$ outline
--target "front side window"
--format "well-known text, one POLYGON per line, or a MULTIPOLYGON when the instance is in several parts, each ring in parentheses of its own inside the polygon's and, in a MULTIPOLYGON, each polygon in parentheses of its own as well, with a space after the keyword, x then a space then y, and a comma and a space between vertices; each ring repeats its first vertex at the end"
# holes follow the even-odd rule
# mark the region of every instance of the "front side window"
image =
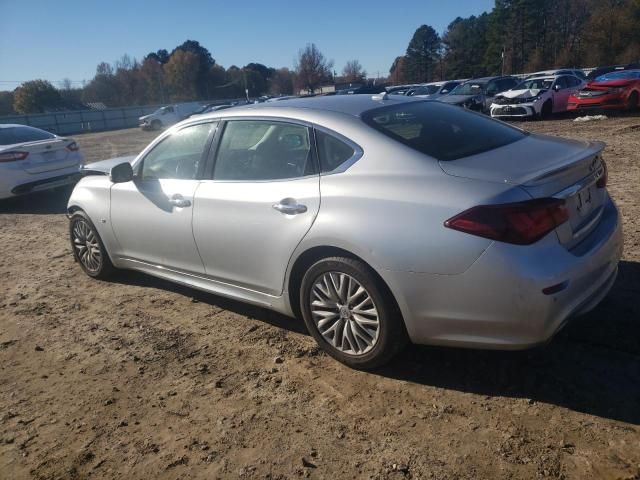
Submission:
POLYGON ((210 133, 216 128, 217 123, 213 122, 186 127, 165 138, 148 153, 143 160, 141 172, 143 179, 196 179, 210 133))
POLYGON ((331 172, 350 159, 354 156, 355 152, 351 146, 335 137, 322 131, 316 130, 316 139, 318 150, 318 154, 320 162, 320 167, 322 172, 331 172))
POLYGON ((497 148, 514 142, 526 137, 526 133, 520 130, 475 113, 441 103, 425 101, 423 102, 414 102, 379 108, 366 112, 362 117, 365 123, 383 134, 420 152, 442 161, 454 160, 497 148))
POLYGON ((227 122, 218 150, 213 175, 215 180, 255 181, 297 178, 316 173, 315 161, 311 153, 308 127, 289 123, 266 121, 239 120, 227 122))

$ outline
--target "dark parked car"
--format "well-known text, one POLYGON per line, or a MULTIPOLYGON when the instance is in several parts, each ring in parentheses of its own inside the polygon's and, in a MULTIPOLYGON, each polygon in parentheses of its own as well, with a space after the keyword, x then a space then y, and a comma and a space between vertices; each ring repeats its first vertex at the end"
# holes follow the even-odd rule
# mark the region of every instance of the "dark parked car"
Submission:
POLYGON ((437 100, 443 102, 460 106, 472 110, 488 113, 494 97, 498 94, 515 87, 520 81, 518 78, 509 76, 500 76, 498 77, 489 77, 473 79, 459 85, 447 95, 440 96, 437 100))

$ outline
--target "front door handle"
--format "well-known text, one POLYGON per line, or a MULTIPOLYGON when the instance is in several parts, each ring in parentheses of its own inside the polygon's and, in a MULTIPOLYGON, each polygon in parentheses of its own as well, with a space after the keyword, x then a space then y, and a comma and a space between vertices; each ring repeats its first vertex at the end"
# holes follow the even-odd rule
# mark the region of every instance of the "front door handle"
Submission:
POLYGON ((187 199, 185 199, 182 195, 178 194, 174 194, 169 200, 170 204, 174 205, 174 206, 182 208, 191 206, 191 201, 187 199))
POLYGON ((271 205, 274 209, 284 214, 294 215, 307 212, 307 206, 300 204, 299 205, 295 199, 288 198, 282 200, 278 203, 271 205))

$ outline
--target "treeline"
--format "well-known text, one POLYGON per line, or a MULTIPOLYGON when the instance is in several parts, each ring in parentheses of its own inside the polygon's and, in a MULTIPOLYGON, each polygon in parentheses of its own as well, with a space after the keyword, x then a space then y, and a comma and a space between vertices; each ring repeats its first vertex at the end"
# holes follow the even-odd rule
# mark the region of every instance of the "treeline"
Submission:
POLYGON ((415 33, 404 56, 396 58, 390 69, 390 78, 395 83, 410 83, 444 79, 465 78, 501 74, 522 73, 557 67, 583 67, 640 61, 640 0, 496 0, 492 11, 481 15, 455 19, 441 36, 429 25, 422 25, 415 33))
POLYGON ((340 78, 333 71, 333 62, 326 59, 314 44, 309 44, 298 52, 294 70, 268 67, 259 63, 250 63, 242 67, 233 65, 227 68, 217 64, 209 51, 197 41, 188 40, 169 52, 164 49, 149 53, 140 61, 125 55, 112 64, 102 62, 97 66, 95 76, 81 88, 72 88, 71 81, 63 82, 62 88, 57 89, 49 81, 37 80, 26 82, 11 92, 0 92, 0 115, 19 113, 38 113, 52 111, 84 108, 86 104, 101 103, 108 107, 160 104, 197 100, 208 100, 250 97, 254 98, 264 95, 289 95, 301 90, 312 91, 322 84, 334 81, 354 82, 365 80, 366 74, 357 60, 348 61, 340 78))

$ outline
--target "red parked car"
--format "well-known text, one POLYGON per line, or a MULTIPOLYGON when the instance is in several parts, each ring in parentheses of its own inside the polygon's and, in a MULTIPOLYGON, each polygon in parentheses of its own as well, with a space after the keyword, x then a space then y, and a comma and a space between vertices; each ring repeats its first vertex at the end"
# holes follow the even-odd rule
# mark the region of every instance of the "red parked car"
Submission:
POLYGON ((628 70, 613 72, 599 76, 594 80, 590 82, 582 89, 570 96, 568 102, 568 111, 574 111, 592 109, 619 109, 633 110, 640 107, 640 69, 635 70, 628 70))

